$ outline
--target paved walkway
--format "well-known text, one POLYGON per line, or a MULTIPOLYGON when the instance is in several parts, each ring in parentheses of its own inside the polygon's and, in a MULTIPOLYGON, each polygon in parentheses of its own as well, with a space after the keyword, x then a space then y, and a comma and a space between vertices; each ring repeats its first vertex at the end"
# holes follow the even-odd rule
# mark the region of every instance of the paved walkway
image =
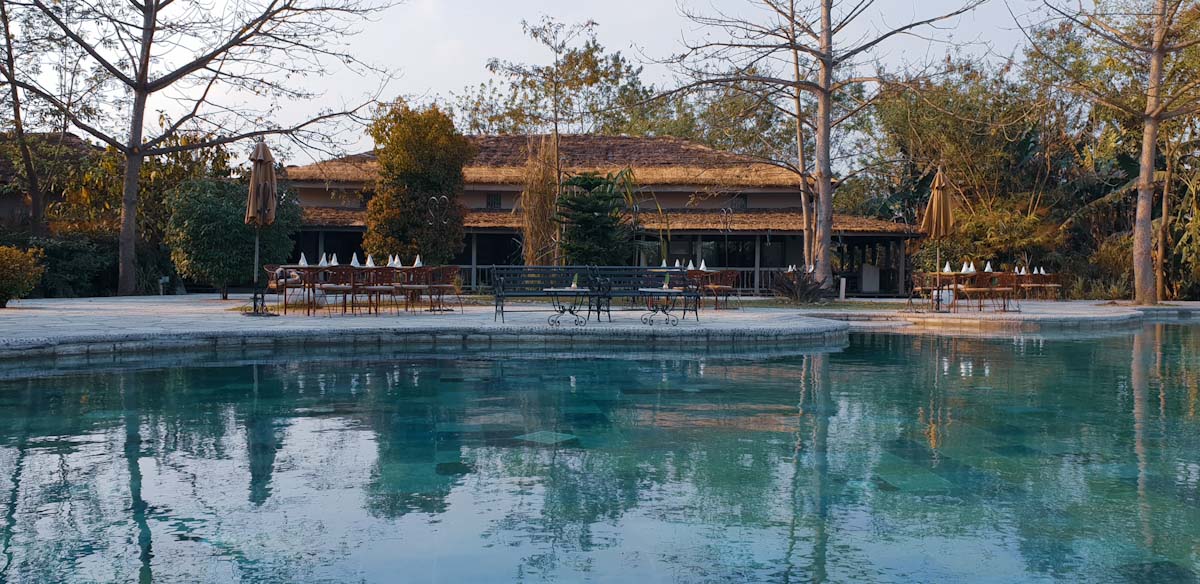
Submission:
POLYGON ((578 342, 672 343, 718 343, 727 344, 784 341, 795 344, 844 344, 848 323, 809 317, 789 309, 748 309, 728 311, 702 310, 700 323, 690 318, 674 326, 642 324, 640 311, 613 311, 613 323, 592 321, 585 326, 575 326, 568 316, 558 328, 547 325, 548 312, 509 312, 504 323, 494 322, 492 306, 467 306, 464 313, 411 313, 375 315, 329 315, 323 310, 313 317, 295 313, 273 318, 248 318, 236 310, 248 303, 244 297, 222 302, 214 295, 30 300, 9 303, 11 308, 0 310, 0 356, 56 355, 213 346, 272 344, 320 344, 392 342, 418 342, 488 344, 499 342, 536 342, 557 344, 578 342))
POLYGON ((423 343, 488 346, 494 343, 530 342, 558 346, 574 343, 623 343, 639 345, 705 343, 726 347, 768 342, 790 346, 843 345, 848 330, 894 329, 900 327, 911 332, 986 333, 1029 332, 1084 333, 1130 329, 1151 318, 1200 318, 1200 302, 1173 303, 1156 309, 1144 309, 1125 304, 1090 301, 1022 303, 1020 312, 963 311, 956 313, 902 312, 893 303, 885 308, 839 308, 837 304, 821 308, 761 308, 752 306, 730 311, 702 310, 701 321, 683 320, 678 326, 644 325, 638 311, 615 311, 613 321, 576 327, 566 319, 561 327, 548 326, 545 312, 508 313, 507 323, 494 322, 492 306, 468 306, 464 313, 336 316, 291 314, 274 318, 247 318, 237 310, 247 304, 245 296, 222 302, 214 295, 32 300, 10 302, 10 308, 0 310, 0 356, 97 354, 147 350, 277 345, 281 344, 332 345, 352 343, 423 343))

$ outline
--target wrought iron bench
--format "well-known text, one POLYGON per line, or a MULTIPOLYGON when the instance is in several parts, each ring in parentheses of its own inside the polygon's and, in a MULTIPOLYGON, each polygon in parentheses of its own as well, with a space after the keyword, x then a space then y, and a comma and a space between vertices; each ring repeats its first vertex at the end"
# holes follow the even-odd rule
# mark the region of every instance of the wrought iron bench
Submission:
POLYGON ((692 312, 698 317, 700 289, 691 283, 683 269, 610 266, 491 266, 495 308, 494 319, 504 320, 504 312, 540 312, 551 310, 543 306, 521 310, 509 308, 507 301, 512 299, 533 298, 553 299, 555 293, 547 290, 568 287, 578 279, 578 287, 587 288, 588 315, 595 312, 599 320, 601 313, 607 314, 610 322, 613 299, 628 299, 631 308, 641 309, 652 294, 645 290, 652 288, 659 288, 669 281, 670 287, 683 289, 680 299, 684 302, 683 313, 692 312))

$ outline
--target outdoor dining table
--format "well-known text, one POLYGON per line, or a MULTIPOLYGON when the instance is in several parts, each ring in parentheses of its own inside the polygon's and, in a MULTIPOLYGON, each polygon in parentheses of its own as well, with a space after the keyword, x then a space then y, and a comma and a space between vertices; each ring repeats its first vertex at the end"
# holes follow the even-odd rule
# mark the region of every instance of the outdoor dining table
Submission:
POLYGON ((647 305, 648 311, 641 316, 642 324, 653 325, 656 317, 660 315, 664 316, 664 323, 673 326, 678 326, 679 317, 672 314, 677 308, 678 299, 683 295, 684 290, 679 288, 665 288, 652 287, 648 288, 638 288, 639 292, 647 297, 647 305))
MULTIPOLYGON (((927 276, 934 280, 936 289, 930 296, 930 304, 934 311, 940 311, 942 292, 948 290, 953 291, 953 296, 947 308, 951 311, 955 311, 962 296, 961 290, 975 278, 980 273, 998 276, 1004 275, 1004 272, 953 272, 937 271, 935 272, 927 272, 927 276)), ((1008 296, 1001 296, 1001 312, 1008 312, 1012 310, 1008 296)), ((1027 276, 1020 274, 1015 274, 1019 279, 1027 276)))
POLYGON ((359 266, 341 265, 333 266, 286 264, 278 267, 287 272, 294 272, 300 276, 299 285, 289 286, 287 278, 280 280, 280 293, 283 300, 283 313, 286 314, 287 308, 287 292, 289 288, 299 288, 303 294, 306 315, 312 315, 317 308, 316 303, 317 293, 320 282, 320 273, 337 267, 351 267, 361 270, 397 269, 404 272, 414 269, 413 267, 393 268, 386 266, 359 266))
POLYGON ((543 292, 550 293, 554 314, 550 315, 547 320, 550 326, 559 326, 563 317, 567 314, 573 315, 575 326, 584 326, 590 318, 590 288, 573 286, 571 287, 560 287, 544 288, 543 292), (588 306, 588 312, 584 315, 577 314, 584 299, 589 299, 588 306))

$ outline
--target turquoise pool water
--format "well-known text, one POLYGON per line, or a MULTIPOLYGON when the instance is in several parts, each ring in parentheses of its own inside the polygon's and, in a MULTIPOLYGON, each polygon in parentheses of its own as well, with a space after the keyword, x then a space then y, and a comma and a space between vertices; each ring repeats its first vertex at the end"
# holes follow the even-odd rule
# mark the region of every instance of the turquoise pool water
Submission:
POLYGON ((361 353, 300 361, 243 359, 219 363, 90 367, 63 375, 0 380, 0 582, 964 582, 1193 582, 1200 562, 1200 327, 1159 325, 1087 340, 945 338, 879 334, 852 335, 848 348, 829 353, 704 355, 632 353, 593 358, 577 353, 361 353))

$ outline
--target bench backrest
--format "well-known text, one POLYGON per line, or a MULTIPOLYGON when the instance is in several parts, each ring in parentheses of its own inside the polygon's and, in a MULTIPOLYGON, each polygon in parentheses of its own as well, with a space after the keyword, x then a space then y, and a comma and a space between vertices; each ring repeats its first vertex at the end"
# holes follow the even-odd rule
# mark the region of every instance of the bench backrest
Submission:
POLYGON ((640 288, 661 287, 669 274, 673 288, 687 282, 685 269, 612 266, 492 266, 492 280, 495 291, 500 294, 539 292, 546 288, 570 286, 577 275, 579 287, 594 287, 602 282, 607 291, 631 291, 640 288))

